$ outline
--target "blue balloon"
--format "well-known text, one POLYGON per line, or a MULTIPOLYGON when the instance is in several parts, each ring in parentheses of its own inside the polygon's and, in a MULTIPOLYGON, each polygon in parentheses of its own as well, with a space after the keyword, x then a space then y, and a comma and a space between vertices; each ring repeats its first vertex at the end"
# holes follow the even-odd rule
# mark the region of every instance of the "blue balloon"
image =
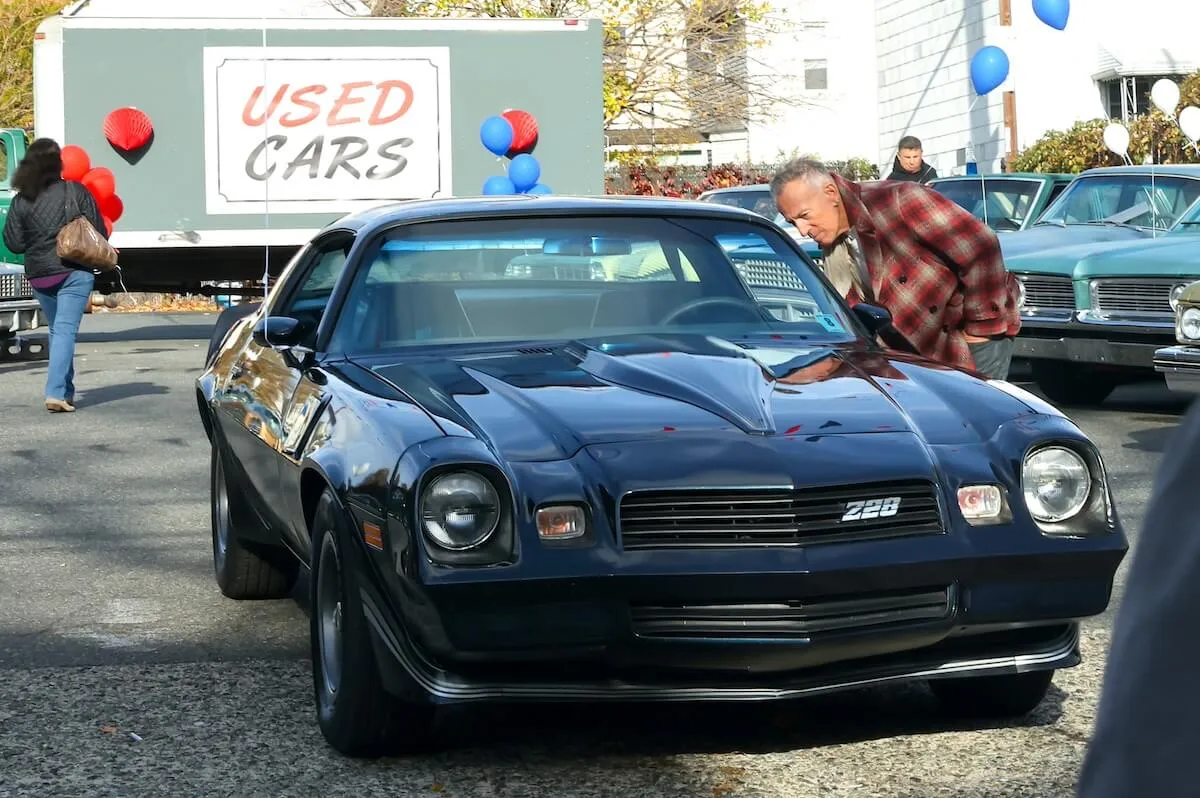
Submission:
POLYGON ((529 154, 521 154, 513 158, 508 169, 508 176, 519 192, 525 192, 537 184, 541 174, 540 165, 536 158, 529 154))
POLYGON ((547 195, 552 194, 550 187, 541 183, 537 183, 526 191, 525 193, 533 195, 547 195))
POLYGON ((513 142, 514 132, 511 123, 502 116, 495 115, 485 119, 480 128, 480 138, 484 147, 496 156, 503 156, 508 152, 513 142))
POLYGON ((1065 29, 1068 20, 1070 8, 1070 0, 1033 0, 1033 9, 1036 16, 1047 25, 1060 31, 1065 29))
POLYGON ((517 189, 509 178, 501 175, 496 175, 488 178, 483 185, 482 192, 485 195, 506 195, 518 193, 517 189))
POLYGON ((970 63, 970 75, 976 94, 985 95, 1001 85, 1007 77, 1009 72, 1009 59, 1004 50, 996 46, 985 46, 976 52, 970 63))

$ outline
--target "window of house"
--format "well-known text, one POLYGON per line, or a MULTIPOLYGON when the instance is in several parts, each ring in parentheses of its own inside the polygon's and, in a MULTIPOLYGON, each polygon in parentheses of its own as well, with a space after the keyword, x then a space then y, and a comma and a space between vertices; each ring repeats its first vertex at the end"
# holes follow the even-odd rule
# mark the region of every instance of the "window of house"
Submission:
POLYGON ((825 59, 819 60, 804 60, 804 85, 806 90, 825 90, 828 88, 827 77, 827 63, 825 59))

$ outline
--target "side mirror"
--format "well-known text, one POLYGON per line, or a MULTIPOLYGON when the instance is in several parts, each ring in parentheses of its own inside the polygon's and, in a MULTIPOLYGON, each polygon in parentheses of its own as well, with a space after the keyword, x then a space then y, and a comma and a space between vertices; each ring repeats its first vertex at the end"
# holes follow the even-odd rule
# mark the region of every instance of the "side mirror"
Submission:
POLYGON ((867 328, 871 335, 877 335, 892 324, 892 318, 890 313, 885 307, 864 303, 860 303, 851 309, 860 322, 867 328))
POLYGON ((281 316, 266 316, 259 320, 255 325, 252 331, 252 339, 260 346, 276 348, 292 347, 299 343, 303 330, 300 321, 294 318, 281 316))

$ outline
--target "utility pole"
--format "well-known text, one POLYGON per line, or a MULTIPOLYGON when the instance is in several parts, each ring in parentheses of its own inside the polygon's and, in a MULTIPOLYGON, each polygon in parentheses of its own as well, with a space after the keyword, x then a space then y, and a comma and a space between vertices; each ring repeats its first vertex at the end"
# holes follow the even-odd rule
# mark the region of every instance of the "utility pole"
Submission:
MULTIPOLYGON (((1013 172, 1012 162, 1017 153, 1018 143, 1017 118, 1015 91, 1010 90, 1003 93, 1003 122, 1008 134, 1008 155, 1005 161, 1005 171, 1013 172)), ((999 0, 1000 7, 999 12, 1000 25, 1006 29, 1008 43, 1015 41, 1015 37, 1011 35, 1012 21, 1012 11, 1011 0, 999 0)))

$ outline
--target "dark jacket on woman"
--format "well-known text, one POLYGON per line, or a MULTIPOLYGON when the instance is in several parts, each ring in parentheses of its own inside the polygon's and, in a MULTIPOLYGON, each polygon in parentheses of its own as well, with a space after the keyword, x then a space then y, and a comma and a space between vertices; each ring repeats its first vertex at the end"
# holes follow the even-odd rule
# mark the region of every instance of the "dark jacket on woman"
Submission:
POLYGON ((63 261, 57 256, 57 235, 65 224, 81 213, 94 226, 101 236, 107 236, 103 219, 91 192, 78 182, 59 180, 43 189, 33 201, 23 194, 16 195, 11 204, 3 230, 3 240, 7 248, 15 254, 24 254, 24 267, 27 278, 45 277, 77 269, 91 271, 88 267, 63 261), (69 201, 78 210, 79 214, 67 212, 69 201))

